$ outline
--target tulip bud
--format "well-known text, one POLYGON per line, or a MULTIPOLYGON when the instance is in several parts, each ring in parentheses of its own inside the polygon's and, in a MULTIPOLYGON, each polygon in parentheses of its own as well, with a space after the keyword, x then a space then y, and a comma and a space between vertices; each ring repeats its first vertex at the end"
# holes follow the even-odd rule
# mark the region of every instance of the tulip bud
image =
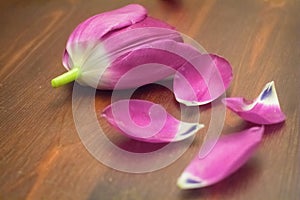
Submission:
POLYGON ((173 53, 169 52, 171 48, 173 52, 185 50, 181 46, 183 41, 179 33, 175 31, 173 27, 161 21, 147 16, 147 11, 141 5, 132 4, 119 9, 96 15, 90 18, 78 25, 69 37, 63 57, 63 65, 69 71, 51 81, 53 87, 58 87, 75 80, 83 85, 88 85, 95 88, 102 89, 123 89, 135 87, 154 82, 169 76, 185 62, 183 58, 173 53), (127 74, 129 71, 138 67, 142 67, 134 73, 127 74), (116 85, 123 76, 127 76, 117 88, 116 85))

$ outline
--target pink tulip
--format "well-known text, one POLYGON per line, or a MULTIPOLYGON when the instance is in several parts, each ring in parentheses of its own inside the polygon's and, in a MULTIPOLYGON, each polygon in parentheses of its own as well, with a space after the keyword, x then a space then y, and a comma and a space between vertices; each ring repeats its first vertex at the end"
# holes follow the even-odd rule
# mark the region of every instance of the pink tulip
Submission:
POLYGON ((193 47, 183 43, 181 36, 173 27, 159 20, 147 16, 146 9, 139 5, 133 4, 119 9, 96 15, 90 18, 78 25, 69 37, 63 58, 63 65, 69 71, 64 74, 52 80, 52 86, 57 87, 75 80, 81 84, 100 89, 125 89, 139 86, 157 81, 174 74, 176 70, 186 62, 185 58, 180 56, 181 52, 186 52, 193 51, 189 54, 193 55, 196 51, 199 54, 193 47), (122 77, 122 83, 118 83, 122 77))

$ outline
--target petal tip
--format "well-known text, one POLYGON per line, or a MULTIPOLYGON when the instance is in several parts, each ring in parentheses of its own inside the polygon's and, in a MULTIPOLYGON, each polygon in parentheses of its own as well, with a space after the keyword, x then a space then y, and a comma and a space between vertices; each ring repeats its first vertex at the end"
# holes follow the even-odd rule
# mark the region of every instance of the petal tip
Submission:
POLYGON ((268 97, 272 95, 273 92, 274 94, 275 84, 274 86, 274 81, 267 83, 264 88, 260 95, 259 100, 263 101, 263 100, 268 98, 268 97))
POLYGON ((193 123, 191 123, 181 122, 180 125, 178 134, 177 134, 173 140, 174 142, 177 141, 181 141, 190 137, 196 134, 199 130, 203 128, 204 126, 203 124, 193 123))
POLYGON ((186 106, 199 106, 204 105, 211 102, 212 101, 206 101, 202 102, 198 101, 186 100, 180 98, 176 96, 176 93, 175 96, 176 101, 180 103, 185 105, 186 106))
POLYGON ((205 182, 205 181, 199 179, 195 177, 189 173, 184 173, 186 172, 182 173, 180 177, 179 177, 177 181, 177 185, 180 189, 184 190, 191 189, 201 188, 207 186, 205 182))
POLYGON ((245 99, 240 97, 226 98, 221 101, 227 106, 227 107, 245 120, 257 124, 274 124, 283 122, 287 118, 281 110, 279 101, 275 87, 274 81, 270 81, 272 82, 267 83, 257 98, 252 101, 248 101, 245 99))

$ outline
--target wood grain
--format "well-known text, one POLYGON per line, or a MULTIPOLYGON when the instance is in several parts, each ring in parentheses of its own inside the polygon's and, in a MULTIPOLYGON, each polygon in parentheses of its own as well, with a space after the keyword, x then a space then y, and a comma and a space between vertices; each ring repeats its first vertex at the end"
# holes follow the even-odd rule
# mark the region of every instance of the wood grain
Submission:
MULTIPOLYGON (((247 199, 266 200, 299 199, 300 176, 299 165, 299 133, 300 49, 299 44, 300 22, 300 0, 246 0, 242 1, 228 0, 192 0, 114 1, 92 0, 88 1, 78 0, 56 0, 52 1, 38 0, 12 0, 0 2, 0 51, 0 199, 102 199, 173 199, 228 199, 232 200, 247 199), (148 9, 151 16, 164 20, 176 27, 180 31, 194 38, 208 51, 222 55, 231 62, 234 72, 234 80, 226 96, 243 96, 250 99, 255 98, 266 83, 274 79, 282 108, 288 118, 284 124, 268 126, 259 150, 247 164, 227 179, 211 187, 189 191, 180 191, 176 185, 176 179, 198 150, 204 136, 205 130, 200 132, 187 152, 170 166, 154 172, 142 174, 131 174, 117 171, 107 167, 95 159, 85 148, 78 135, 74 124, 72 112, 72 84, 56 89, 51 89, 50 80, 64 71, 61 62, 61 54, 70 33, 77 24, 92 15, 123 6, 132 2, 142 4, 148 9)), ((168 111, 177 116, 181 114, 172 94, 168 89, 155 85, 149 85, 141 88, 133 94, 136 98, 147 99, 164 105, 168 111)), ((223 133, 240 130, 254 125, 242 121, 234 114, 227 112, 223 133)), ((97 91, 95 98, 95 107, 98 112, 110 103, 111 92, 97 91)), ((99 123, 103 125, 106 133, 114 143, 124 139, 111 129, 103 119, 99 118, 99 123)), ((210 106, 200 108, 203 123, 208 124, 210 119, 210 106)), ((129 141, 130 150, 138 151, 142 144, 129 141)))

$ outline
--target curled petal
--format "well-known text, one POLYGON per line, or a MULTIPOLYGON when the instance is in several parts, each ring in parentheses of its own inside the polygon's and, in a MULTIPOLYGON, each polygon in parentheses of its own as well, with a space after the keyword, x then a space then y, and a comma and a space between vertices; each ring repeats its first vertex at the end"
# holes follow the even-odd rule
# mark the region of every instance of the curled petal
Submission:
POLYGON ((251 156, 257 147, 261 140, 264 129, 262 125, 261 127, 255 127, 245 130, 241 132, 223 136, 220 138, 210 153, 205 157, 201 158, 197 155, 188 166, 184 171, 177 181, 177 185, 182 189, 189 189, 206 187, 216 183, 222 180, 227 177, 241 167, 251 156))
POLYGON ((180 141, 192 136, 200 129, 205 126, 201 124, 195 123, 188 123, 182 122, 178 120, 171 115, 161 106, 148 101, 140 100, 120 100, 112 104, 105 108, 102 114, 110 124, 122 133, 127 136, 136 140, 152 143, 163 143, 180 141))
POLYGON ((272 82, 267 83, 263 90, 257 98, 253 101, 248 101, 243 98, 235 97, 237 98, 225 98, 223 101, 229 109, 236 113, 242 118, 247 121, 258 124, 273 124, 283 122, 285 119, 285 115, 281 110, 278 98, 273 80, 272 82))
POLYGON ((188 63, 183 66, 176 72, 174 80, 174 90, 175 96, 177 101, 184 104, 188 106, 195 106, 204 104, 209 103, 217 98, 223 94, 229 86, 233 76, 231 66, 227 60, 219 56, 211 54, 202 54, 190 59, 188 63))

